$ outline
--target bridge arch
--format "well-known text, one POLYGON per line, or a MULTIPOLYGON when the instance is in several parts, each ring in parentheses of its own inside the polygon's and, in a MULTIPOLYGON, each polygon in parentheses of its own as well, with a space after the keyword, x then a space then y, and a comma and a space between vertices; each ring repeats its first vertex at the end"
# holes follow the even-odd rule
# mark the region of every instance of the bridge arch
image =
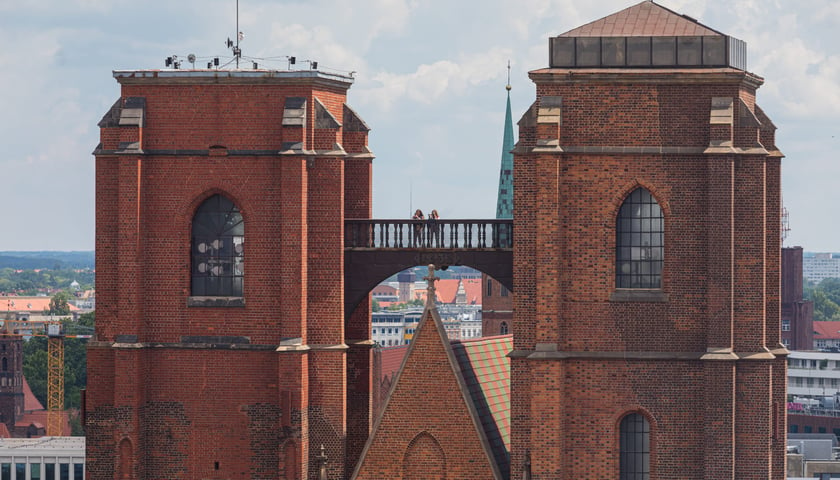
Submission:
POLYGON ((491 276, 513 292, 513 277, 512 220, 454 220, 438 221, 432 224, 426 221, 404 220, 346 220, 345 227, 344 275, 345 279, 345 319, 349 318, 357 307, 377 285, 389 277, 411 267, 431 264, 444 269, 450 266, 468 266, 491 276))

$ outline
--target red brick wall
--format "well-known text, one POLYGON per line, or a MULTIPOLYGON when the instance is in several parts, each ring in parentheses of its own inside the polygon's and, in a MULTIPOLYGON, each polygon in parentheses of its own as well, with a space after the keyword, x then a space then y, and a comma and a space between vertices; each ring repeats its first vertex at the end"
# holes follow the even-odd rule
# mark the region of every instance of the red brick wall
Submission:
POLYGON ((504 286, 488 275, 482 273, 482 336, 488 336, 501 335, 501 323, 506 323, 508 329, 506 333, 512 332, 513 310, 513 292, 507 291, 507 295, 502 296, 502 290, 504 286))
POLYGON ((436 325, 430 315, 421 322, 385 408, 378 420, 376 429, 362 461, 357 468, 355 480, 409 479, 416 480, 423 478, 436 479, 482 480, 494 478, 493 470, 481 442, 479 433, 480 423, 475 423, 467 403, 469 393, 465 385, 459 385, 456 360, 447 356, 446 348, 450 348, 442 324, 436 325), (428 476, 421 476, 424 469, 428 476))
POLYGON ((515 349, 512 361, 512 472, 520 472, 528 450, 534 478, 616 478, 618 474, 618 425, 623 415, 637 410, 650 418, 652 431, 652 478, 783 478, 784 430, 779 434, 777 406, 784 402, 784 350, 779 349, 780 202, 779 159, 756 147, 758 127, 739 119, 739 97, 752 109, 760 79, 738 71, 691 70, 667 71, 577 70, 572 73, 557 69, 531 73, 537 87, 537 106, 545 95, 562 97, 562 120, 556 127, 537 117, 538 107, 520 123, 520 139, 515 159, 515 349), (616 296, 614 275, 616 216, 625 196, 638 186, 649 190, 662 208, 665 216, 665 262, 658 302, 616 296), (733 145, 740 150, 709 152, 711 97, 734 98, 733 145))
MULTIPOLYGON (((322 443, 326 445, 330 478, 344 478, 348 416, 343 269, 343 229, 345 204, 353 206, 355 216, 370 216, 370 156, 352 160, 351 175, 345 176, 345 157, 333 149, 343 136, 342 129, 319 129, 315 122, 315 97, 342 123, 347 84, 334 80, 289 78, 218 80, 185 77, 176 79, 122 79, 122 97, 145 97, 145 115, 143 128, 105 124, 97 157, 97 256, 100 297, 96 337, 88 358, 92 379, 87 396, 88 469, 91 479, 115 478, 118 455, 139 478, 305 478, 322 443), (240 209, 245 225, 244 307, 189 306, 191 221, 194 213, 203 200, 218 192, 230 198, 240 209), (307 119, 304 127, 282 126, 286 97, 307 98, 307 119), (283 142, 302 141, 315 155, 280 155, 283 142), (119 141, 141 140, 142 154, 115 153, 119 141), (274 351, 282 342, 297 338, 312 350, 274 351), (353 187, 345 190, 346 178, 353 178, 353 187)), ((354 438, 366 439, 370 412, 354 411, 354 438)), ((356 357, 352 364, 355 376, 369 374, 370 364, 356 357)), ((369 334, 369 316, 361 315, 353 329, 369 334)), ((357 153, 366 143, 366 132, 352 132, 357 153)))

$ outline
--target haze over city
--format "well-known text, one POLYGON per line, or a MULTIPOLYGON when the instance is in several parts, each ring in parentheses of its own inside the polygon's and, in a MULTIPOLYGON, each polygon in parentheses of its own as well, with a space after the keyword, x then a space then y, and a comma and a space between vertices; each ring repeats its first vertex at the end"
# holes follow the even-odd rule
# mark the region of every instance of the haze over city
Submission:
MULTIPOLYGON (((356 81, 349 93, 350 103, 371 128, 370 147, 374 154, 374 217, 407 218, 413 208, 438 209, 444 218, 493 218, 495 212, 508 60, 511 64, 511 103, 515 122, 534 99, 534 88, 526 72, 547 66, 548 38, 633 4, 623 0, 588 2, 538 0, 466 2, 432 0, 276 1, 240 0, 239 24, 246 69, 256 60, 260 68, 287 69, 286 56, 296 56, 295 70, 311 67, 305 60, 317 61, 320 70, 354 74, 356 81)), ((236 37, 235 0, 192 1, 53 0, 14 2, 0 1, 0 36, 7 44, 0 52, 0 105, 0 141, 4 146, 0 167, 4 181, 0 200, 6 207, 0 227, 0 250, 92 250, 94 246, 94 160, 91 154, 98 142, 97 122, 120 94, 111 70, 164 68, 164 58, 178 54, 184 68, 191 68, 186 55, 195 53, 197 69, 218 55, 223 64, 232 58, 224 40, 236 37)), ((800 245, 811 251, 840 250, 840 224, 831 221, 840 193, 835 185, 840 166, 834 157, 840 143, 840 56, 834 43, 840 22, 840 1, 812 0, 807 3, 747 0, 660 0, 661 4, 748 43, 749 70, 765 78, 758 101, 778 128, 777 144, 786 157, 783 163, 783 202, 790 212, 790 232, 785 245, 800 245)))

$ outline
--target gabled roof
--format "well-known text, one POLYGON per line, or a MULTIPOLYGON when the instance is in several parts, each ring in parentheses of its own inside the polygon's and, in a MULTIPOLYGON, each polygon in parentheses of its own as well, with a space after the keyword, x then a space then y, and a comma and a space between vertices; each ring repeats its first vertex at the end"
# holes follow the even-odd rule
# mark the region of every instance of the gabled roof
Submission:
MULTIPOLYGON (((495 405, 496 394, 485 397, 483 388, 485 377, 474 372, 469 382, 464 377, 461 364, 471 364, 471 352, 477 355, 474 360, 475 364, 490 363, 478 358, 487 350, 478 342, 473 346, 460 346, 462 358, 458 359, 448 338, 441 319, 432 301, 427 301, 423 315, 396 378, 393 388, 366 444, 352 477, 354 479, 382 479, 384 472, 400 472, 414 441, 422 436, 432 439, 444 453, 447 477, 463 479, 507 479, 507 471, 503 474, 487 435, 485 425, 494 423, 491 413, 488 420, 481 418, 479 411, 488 412, 491 401, 495 405)), ((433 281, 429 295, 435 295, 433 281)), ((389 478, 402 478, 392 474, 389 478)))
POLYGON ((564 37, 616 37, 639 36, 651 37, 658 36, 721 36, 721 33, 703 25, 693 18, 680 14, 648 0, 642 2, 600 19, 576 28, 560 35, 564 37))
MULTIPOLYGON (((452 304, 456 302, 456 298, 459 282, 462 282, 466 293, 466 304, 471 305, 480 305, 482 300, 482 283, 481 279, 443 279, 436 282, 436 298, 439 303, 452 304)), ((415 298, 426 300, 426 290, 419 289, 415 291, 415 298)))

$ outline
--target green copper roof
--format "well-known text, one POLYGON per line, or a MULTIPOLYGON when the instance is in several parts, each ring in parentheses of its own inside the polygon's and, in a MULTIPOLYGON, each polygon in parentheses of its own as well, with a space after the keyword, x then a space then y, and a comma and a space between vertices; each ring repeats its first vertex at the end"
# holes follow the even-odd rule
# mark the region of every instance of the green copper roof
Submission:
POLYGON ((508 86, 506 112, 504 130, 504 136, 502 150, 496 218, 501 219, 509 219, 513 218, 513 156, 512 151, 514 147, 514 142, 511 109, 510 98, 510 86, 508 86))

